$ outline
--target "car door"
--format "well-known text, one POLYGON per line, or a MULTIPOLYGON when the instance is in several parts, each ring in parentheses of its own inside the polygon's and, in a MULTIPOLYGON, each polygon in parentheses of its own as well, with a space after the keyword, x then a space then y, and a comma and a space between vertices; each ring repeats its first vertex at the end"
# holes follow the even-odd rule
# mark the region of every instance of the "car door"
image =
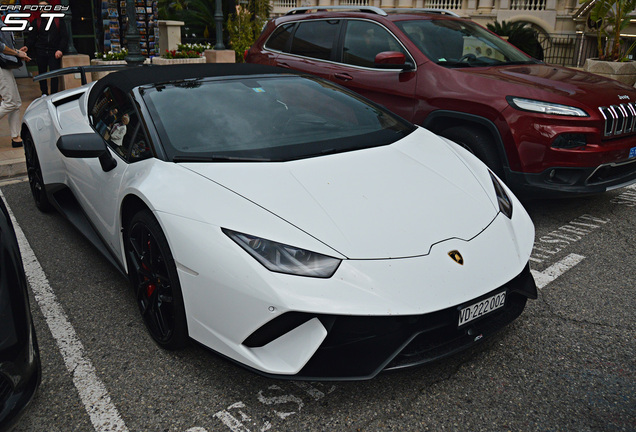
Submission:
POLYGON ((415 69, 407 71, 377 68, 374 63, 375 57, 379 52, 394 51, 404 53, 407 61, 416 64, 406 49, 389 30, 375 22, 361 19, 346 19, 343 25, 342 37, 337 49, 338 70, 331 75, 329 79, 354 91, 386 107, 397 114, 407 119, 411 119, 417 102, 415 96, 417 82, 415 69))
MULTIPOLYGON (((286 42, 286 46, 278 54, 276 58, 277 66, 288 68, 312 74, 327 79, 339 68, 333 62, 335 55, 334 51, 340 30, 341 19, 322 19, 302 21, 295 24, 291 31, 290 39, 286 42)), ((270 48, 272 46, 270 42, 276 35, 276 31, 267 43, 266 47, 270 48)), ((280 34, 281 38, 285 34, 280 34)))
MULTIPOLYGON (((117 87, 105 87, 92 109, 93 128, 104 140, 107 149, 116 162, 116 166, 111 170, 105 171, 98 158, 65 158, 64 162, 68 173, 69 186, 82 209, 101 238, 116 256, 121 256, 119 239, 120 231, 119 222, 120 196, 122 192, 122 181, 130 163, 133 144, 139 140, 137 136, 140 124, 138 115, 129 97, 117 87)), ((141 153, 138 145, 135 154, 141 153)))

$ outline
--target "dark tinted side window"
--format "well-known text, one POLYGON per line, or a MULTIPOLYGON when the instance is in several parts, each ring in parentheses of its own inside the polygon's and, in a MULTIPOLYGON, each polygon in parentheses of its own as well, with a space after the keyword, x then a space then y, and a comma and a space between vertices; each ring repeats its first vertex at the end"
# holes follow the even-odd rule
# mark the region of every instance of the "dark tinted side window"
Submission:
POLYGON ((391 51, 400 52, 407 55, 405 51, 396 39, 384 28, 376 24, 366 21, 350 20, 347 24, 347 28, 343 48, 343 62, 348 64, 369 67, 374 67, 375 56, 380 52, 391 51))
POLYGON ((298 27, 294 35, 290 53, 313 58, 327 60, 331 59, 332 48, 339 29, 339 20, 323 20, 317 21, 301 22, 298 27))
POLYGON ((294 24, 286 24, 277 28, 272 34, 268 40, 265 45, 266 48, 279 51, 284 51, 291 34, 294 24))
POLYGON ((107 142, 110 147, 120 156, 129 162, 143 159, 153 156, 135 110, 130 99, 123 91, 116 87, 106 87, 96 102, 91 112, 94 120, 94 128, 107 142))

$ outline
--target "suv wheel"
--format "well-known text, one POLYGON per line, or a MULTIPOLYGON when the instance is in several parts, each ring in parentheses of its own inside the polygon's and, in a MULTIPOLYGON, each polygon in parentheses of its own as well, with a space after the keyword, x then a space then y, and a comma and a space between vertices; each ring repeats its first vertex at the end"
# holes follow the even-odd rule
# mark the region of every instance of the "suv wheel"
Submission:
POLYGON ((488 166, 496 175, 502 178, 503 174, 502 164, 490 135, 486 132, 479 128, 466 126, 448 128, 439 134, 453 141, 466 149, 472 153, 488 166))

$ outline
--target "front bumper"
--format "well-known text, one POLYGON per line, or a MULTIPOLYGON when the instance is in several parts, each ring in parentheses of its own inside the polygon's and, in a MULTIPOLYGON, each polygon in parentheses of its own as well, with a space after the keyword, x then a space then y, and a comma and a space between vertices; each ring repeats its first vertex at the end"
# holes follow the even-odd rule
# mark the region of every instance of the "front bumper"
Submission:
POLYGON ((528 298, 537 299, 537 289, 528 264, 521 273, 506 284, 468 303, 473 303, 504 290, 508 292, 505 306, 461 328, 457 326, 460 309, 467 304, 454 306, 428 314, 403 316, 344 316, 289 312, 278 317, 260 328, 242 343, 249 348, 256 348, 266 345, 294 328, 317 318, 326 330, 327 335, 318 349, 301 371, 294 375, 283 375, 269 374, 253 369, 257 373, 279 379, 328 380, 357 380, 370 379, 382 371, 405 368, 431 362, 451 355, 474 345, 497 332, 517 318, 523 311, 528 298))
POLYGON ((636 183, 636 157, 625 161, 602 164, 596 167, 553 167, 536 174, 518 172, 507 170, 506 175, 507 183, 516 193, 525 197, 554 197, 597 194, 636 183))

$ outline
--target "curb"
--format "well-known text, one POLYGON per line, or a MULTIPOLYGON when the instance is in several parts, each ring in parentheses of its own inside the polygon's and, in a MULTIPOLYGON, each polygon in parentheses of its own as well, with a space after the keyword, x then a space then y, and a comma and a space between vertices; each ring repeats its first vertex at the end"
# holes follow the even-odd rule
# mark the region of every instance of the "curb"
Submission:
POLYGON ((19 176, 25 175, 27 171, 24 157, 12 159, 5 160, 0 162, 0 179, 4 180, 19 176))

